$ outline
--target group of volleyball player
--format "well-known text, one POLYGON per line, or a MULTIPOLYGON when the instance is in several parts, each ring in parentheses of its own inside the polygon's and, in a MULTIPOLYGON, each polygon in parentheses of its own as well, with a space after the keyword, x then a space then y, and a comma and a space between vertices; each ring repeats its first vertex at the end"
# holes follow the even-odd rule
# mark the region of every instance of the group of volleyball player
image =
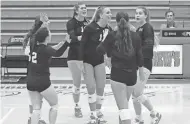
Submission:
POLYGON ((73 97, 75 105, 73 108, 74 110, 75 117, 79 118, 83 117, 83 113, 79 104, 80 100, 80 88, 82 74, 84 77, 84 83, 86 84, 88 96, 88 101, 90 109, 90 118, 87 124, 103 124, 107 123, 101 110, 104 99, 104 90, 106 82, 106 74, 105 67, 108 66, 111 70, 110 79, 110 83, 119 112, 119 124, 132 124, 132 116, 129 107, 129 101, 130 97, 133 97, 134 108, 136 113, 135 124, 144 124, 141 107, 142 103, 150 112, 151 124, 158 124, 161 118, 161 114, 156 111, 146 95, 143 94, 144 88, 151 73, 152 69, 153 50, 155 43, 154 29, 149 22, 150 18, 149 11, 144 7, 137 7, 135 14, 136 21, 139 27, 136 29, 130 22, 128 12, 121 11, 116 14, 116 26, 112 29, 110 25, 111 17, 112 16, 111 11, 108 7, 102 6, 98 7, 90 21, 86 18, 87 14, 87 9, 84 3, 80 2, 74 6, 74 15, 66 24, 68 34, 67 34, 65 39, 58 44, 54 46, 50 46, 46 45, 51 41, 51 32, 49 28, 49 20, 46 14, 42 14, 37 16, 33 27, 25 37, 24 42, 24 49, 26 49, 27 44, 30 46, 28 54, 29 54, 29 61, 27 81, 27 87, 31 101, 30 110, 31 115, 29 119, 29 124, 40 124, 45 123, 40 117, 40 112, 42 105, 42 99, 45 98, 51 107, 49 113, 49 124, 55 124, 56 122, 58 107, 58 97, 55 90, 51 84, 49 67, 53 56, 57 57, 62 55, 69 46, 68 59, 67 63, 72 75, 73 83, 73 97))

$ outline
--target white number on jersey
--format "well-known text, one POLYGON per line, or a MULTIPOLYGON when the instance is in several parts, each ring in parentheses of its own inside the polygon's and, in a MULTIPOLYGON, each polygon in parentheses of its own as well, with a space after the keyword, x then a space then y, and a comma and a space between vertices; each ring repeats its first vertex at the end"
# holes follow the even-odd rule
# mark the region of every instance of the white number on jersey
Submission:
POLYGON ((101 33, 100 35, 100 37, 99 41, 103 42, 107 36, 109 32, 108 28, 107 30, 106 28, 103 32, 103 37, 101 33))
POLYGON ((81 27, 81 33, 83 33, 84 29, 84 27, 81 27))
POLYGON ((36 52, 32 52, 32 55, 29 55, 29 61, 31 61, 33 63, 37 63, 37 53, 36 52))

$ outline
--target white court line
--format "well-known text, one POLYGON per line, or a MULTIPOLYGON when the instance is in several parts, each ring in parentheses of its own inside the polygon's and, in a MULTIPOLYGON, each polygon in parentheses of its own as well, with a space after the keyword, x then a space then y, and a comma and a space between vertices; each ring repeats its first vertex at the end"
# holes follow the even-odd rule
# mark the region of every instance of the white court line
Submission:
POLYGON ((10 115, 15 109, 16 108, 11 108, 7 114, 0 120, 0 124, 3 124, 6 119, 8 119, 8 118, 10 115))

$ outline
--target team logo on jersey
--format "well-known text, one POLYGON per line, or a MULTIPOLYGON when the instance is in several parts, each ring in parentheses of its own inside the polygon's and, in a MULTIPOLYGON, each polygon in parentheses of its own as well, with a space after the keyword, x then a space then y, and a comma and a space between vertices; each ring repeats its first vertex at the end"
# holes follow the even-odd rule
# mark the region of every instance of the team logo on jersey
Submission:
POLYGON ((143 31, 143 28, 139 28, 139 31, 143 31))

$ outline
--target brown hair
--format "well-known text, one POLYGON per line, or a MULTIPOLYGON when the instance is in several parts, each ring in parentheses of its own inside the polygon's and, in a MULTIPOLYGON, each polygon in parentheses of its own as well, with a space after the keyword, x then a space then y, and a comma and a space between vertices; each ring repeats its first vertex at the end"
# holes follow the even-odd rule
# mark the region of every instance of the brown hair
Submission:
POLYGON ((133 48, 131 36, 129 24, 128 25, 129 18, 128 14, 123 12, 118 12, 116 15, 116 20, 118 28, 116 34, 116 41, 115 45, 117 46, 118 51, 126 55, 130 56, 134 54, 134 48, 133 48))
POLYGON ((103 6, 99 6, 95 11, 93 17, 92 16, 92 21, 98 22, 100 19, 100 14, 103 14, 103 10, 107 7, 103 6))
POLYGON ((149 23, 150 21, 150 14, 149 10, 145 7, 144 6, 140 6, 136 8, 141 9, 142 9, 145 15, 147 16, 146 21, 147 22, 149 23))
POLYGON ((74 5, 74 12, 73 16, 77 16, 79 14, 75 11, 79 11, 78 10, 80 6, 80 5, 84 5, 84 3, 82 2, 78 2, 78 3, 74 5))

